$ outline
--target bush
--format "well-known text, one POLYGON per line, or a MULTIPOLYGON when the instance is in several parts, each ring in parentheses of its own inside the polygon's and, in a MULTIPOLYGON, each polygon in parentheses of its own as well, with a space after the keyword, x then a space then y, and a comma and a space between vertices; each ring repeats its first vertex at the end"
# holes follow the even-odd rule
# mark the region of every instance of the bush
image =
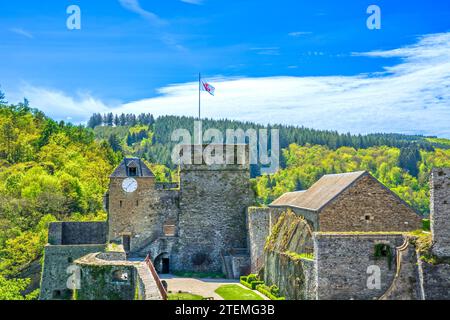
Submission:
POLYGON ((251 274, 247 276, 241 276, 240 279, 240 283, 250 289, 255 290, 257 285, 264 284, 264 281, 259 280, 258 276, 255 274, 251 274))
POLYGON ((274 300, 285 300, 285 297, 280 297, 279 294, 279 289, 278 287, 274 285, 270 287, 266 286, 268 285, 261 284, 259 285, 257 285, 256 290, 268 297, 269 299, 274 300))

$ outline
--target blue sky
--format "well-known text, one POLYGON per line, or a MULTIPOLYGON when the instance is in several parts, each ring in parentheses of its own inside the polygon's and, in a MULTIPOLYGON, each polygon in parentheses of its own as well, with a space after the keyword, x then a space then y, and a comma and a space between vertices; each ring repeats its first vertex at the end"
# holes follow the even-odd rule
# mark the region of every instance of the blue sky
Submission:
POLYGON ((215 84, 217 97, 204 96, 204 115, 211 117, 295 124, 324 129, 365 133, 382 131, 426 134, 450 137, 449 62, 450 3, 443 1, 371 1, 227 0, 101 0, 97 1, 51 0, 31 1, 0 1, 0 84, 12 103, 25 97, 53 118, 84 122, 92 112, 124 111, 195 115, 196 105, 195 79, 200 71, 215 84), (375 3, 381 8, 382 30, 370 30, 366 27, 367 7, 375 3), (67 30, 66 25, 66 7, 74 4, 81 8, 81 30, 67 30))

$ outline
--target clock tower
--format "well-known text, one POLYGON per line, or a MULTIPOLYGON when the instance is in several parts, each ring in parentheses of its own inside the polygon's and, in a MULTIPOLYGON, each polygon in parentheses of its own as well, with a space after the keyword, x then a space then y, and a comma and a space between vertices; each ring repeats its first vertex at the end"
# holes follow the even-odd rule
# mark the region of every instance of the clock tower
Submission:
POLYGON ((137 158, 125 158, 110 177, 109 191, 106 198, 108 213, 109 235, 109 239, 114 242, 123 243, 125 250, 129 251, 133 250, 133 244, 140 234, 138 219, 141 215, 147 204, 150 192, 155 189, 155 177, 151 170, 147 167, 143 161, 137 158))

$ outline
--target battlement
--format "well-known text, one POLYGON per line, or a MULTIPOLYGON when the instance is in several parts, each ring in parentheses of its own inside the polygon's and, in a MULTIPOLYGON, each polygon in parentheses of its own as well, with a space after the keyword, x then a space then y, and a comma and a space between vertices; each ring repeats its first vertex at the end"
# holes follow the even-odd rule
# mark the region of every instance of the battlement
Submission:
POLYGON ((106 222, 55 222, 49 224, 48 241, 50 245, 80 245, 103 244, 107 243, 107 231, 108 227, 106 222))
POLYGON ((175 162, 180 165, 180 171, 195 170, 245 170, 249 170, 250 166, 250 160, 249 146, 246 144, 195 144, 193 145, 181 145, 178 150, 174 150, 179 155, 179 159, 175 162))

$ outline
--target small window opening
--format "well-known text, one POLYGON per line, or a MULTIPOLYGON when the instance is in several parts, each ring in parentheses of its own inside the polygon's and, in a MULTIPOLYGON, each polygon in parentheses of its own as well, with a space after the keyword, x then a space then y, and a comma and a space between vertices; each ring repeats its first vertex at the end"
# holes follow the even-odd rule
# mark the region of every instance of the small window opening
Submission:
POLYGON ((122 208, 123 203, 124 202, 120 201, 120 208, 122 208))
POLYGON ((129 279, 129 273, 126 271, 120 270, 116 270, 118 271, 114 271, 112 275, 113 279, 113 282, 127 282, 129 279))
POLYGON ((140 206, 139 205, 139 200, 136 200, 136 207, 140 206))
POLYGON ((73 258, 72 257, 68 257, 68 263, 73 263, 73 258))
POLYGON ((365 215, 365 219, 366 221, 370 221, 371 220, 371 216, 369 215, 365 215))
POLYGON ((135 167, 129 167, 129 176, 133 177, 136 176, 137 176, 137 168, 135 167))

